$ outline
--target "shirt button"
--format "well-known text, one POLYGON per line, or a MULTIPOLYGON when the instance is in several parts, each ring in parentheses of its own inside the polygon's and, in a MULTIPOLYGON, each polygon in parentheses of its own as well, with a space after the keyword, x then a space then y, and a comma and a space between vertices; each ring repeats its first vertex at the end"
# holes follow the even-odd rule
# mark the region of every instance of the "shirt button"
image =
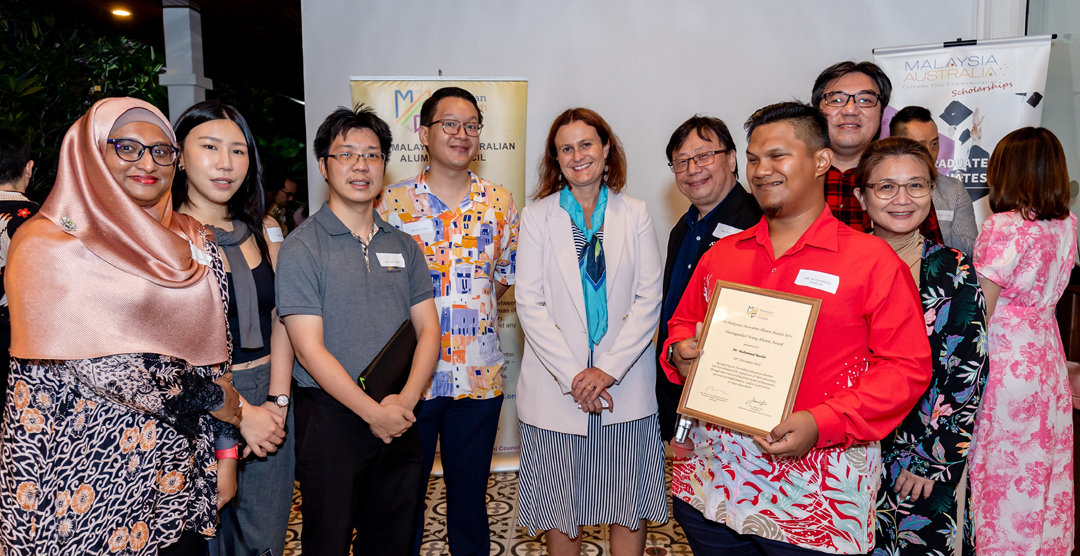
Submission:
POLYGON ((698 235, 696 238, 697 241, 700 241, 701 239, 700 235, 699 237, 698 235))
POLYGON ((776 268, 772 268, 771 271, 771 273, 775 273, 776 272, 776 268))
POLYGON ((687 267, 688 269, 692 268, 692 265, 688 264, 687 267))

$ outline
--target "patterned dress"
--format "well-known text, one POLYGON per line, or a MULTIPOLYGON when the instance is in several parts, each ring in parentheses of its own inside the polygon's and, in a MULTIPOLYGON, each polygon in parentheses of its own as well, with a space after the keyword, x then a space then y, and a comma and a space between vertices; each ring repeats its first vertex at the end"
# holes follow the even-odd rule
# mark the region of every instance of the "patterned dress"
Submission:
MULTIPOLYGON (((211 417, 206 411, 221 406, 225 393, 211 382, 229 369, 227 364, 197 368, 178 358, 156 354, 139 353, 78 360, 12 360, 9 400, 4 409, 0 463, 0 555, 43 556, 117 554, 136 556, 157 554, 159 549, 175 542, 185 529, 213 536, 216 526, 216 462, 213 444, 216 434, 239 438, 236 429, 211 417)), ((205 242, 223 299, 221 319, 228 301, 220 259, 214 243, 205 242)))
MULTIPOLYGON (((924 240, 919 285, 927 333, 930 340, 934 371, 930 387, 894 434, 882 442, 883 474, 877 502, 877 529, 874 556, 911 555, 947 555, 952 553, 957 529, 957 505, 955 492, 966 465, 976 416, 986 382, 988 370, 984 300, 970 258, 959 251, 924 240), (900 500, 893 488, 902 469, 935 481, 931 495, 916 501, 900 500)), ((964 554, 974 554, 971 535, 964 535, 964 554)))
POLYGON ((1075 522, 1072 449, 1073 445, 1072 407, 1062 344, 1055 318, 1055 307, 1067 284, 1076 254, 1076 217, 1071 213, 1067 219, 1026 221, 1016 212, 997 213, 985 221, 975 246, 974 260, 979 274, 1003 287, 995 310, 989 321, 990 372, 981 411, 977 415, 970 473, 979 556, 1014 555, 1066 556, 1073 550, 1075 522))

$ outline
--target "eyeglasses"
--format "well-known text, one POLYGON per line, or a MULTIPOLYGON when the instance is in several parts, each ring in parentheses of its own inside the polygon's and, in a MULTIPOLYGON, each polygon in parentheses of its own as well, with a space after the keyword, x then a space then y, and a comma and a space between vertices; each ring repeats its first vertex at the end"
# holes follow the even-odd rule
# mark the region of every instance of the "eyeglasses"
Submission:
POLYGON ((882 200, 890 200, 895 197, 901 188, 906 188, 909 196, 913 198, 921 198, 930 194, 932 188, 929 180, 922 178, 915 178, 905 184, 900 184, 891 180, 884 180, 871 184, 875 196, 882 200))
POLYGON ((440 124, 445 133, 452 136, 457 134, 463 126, 467 135, 473 137, 478 137, 483 127, 482 125, 475 123, 468 123, 464 124, 455 120, 443 119, 445 120, 437 120, 427 124, 427 128, 436 124, 440 124))
POLYGON ((114 146, 117 156, 122 160, 129 162, 138 162, 143 156, 145 151, 149 148, 153 161, 160 166, 168 166, 173 164, 178 156, 179 149, 170 145, 145 145, 138 141, 130 139, 108 139, 106 143, 114 146))
POLYGON ((880 100, 880 95, 870 91, 862 91, 854 94, 849 94, 842 92, 834 92, 825 94, 823 102, 824 106, 834 108, 842 108, 846 106, 851 99, 855 99, 855 106, 861 108, 871 108, 877 106, 880 100))
POLYGON ((382 153, 359 153, 343 152, 335 154, 328 154, 327 157, 332 158, 336 158, 341 164, 350 166, 357 164, 362 158, 367 165, 382 165, 385 161, 385 155, 382 153))
POLYGON ((715 160, 715 155, 731 151, 729 149, 709 151, 696 154, 692 157, 674 160, 668 164, 673 173, 677 174, 688 171, 689 163, 692 159, 700 168, 712 164, 715 160))

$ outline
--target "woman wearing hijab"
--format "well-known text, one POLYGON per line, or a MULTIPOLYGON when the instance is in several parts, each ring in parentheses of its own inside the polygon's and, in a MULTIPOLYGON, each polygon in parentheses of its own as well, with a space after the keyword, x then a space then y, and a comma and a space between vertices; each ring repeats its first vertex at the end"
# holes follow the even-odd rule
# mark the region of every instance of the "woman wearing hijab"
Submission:
MULTIPOLYGON (((856 196, 873 223, 873 234, 886 241, 909 267, 920 294, 933 360, 932 382, 920 400, 894 433, 882 441, 883 476, 877 504, 876 554, 904 556, 953 553, 958 528, 956 491, 965 476, 974 425, 989 371, 988 355, 985 344, 986 318, 983 303, 983 296, 969 256, 923 237, 918 228, 931 210, 931 193, 937 177, 933 159, 924 146, 908 138, 892 137, 872 143, 862 156, 856 172, 856 196)), ((964 554, 974 554, 973 535, 968 521, 962 541, 964 554)))
POLYGON ((530 535, 546 529, 547 551, 553 556, 580 554, 584 526, 610 524, 612 554, 618 556, 644 553, 647 521, 666 522, 668 513, 664 485, 664 450, 660 434, 655 393, 655 357, 652 339, 660 314, 662 265, 656 235, 645 203, 621 193, 626 183, 626 162, 620 143, 607 123, 593 110, 578 108, 565 111, 552 123, 540 169, 540 182, 533 203, 521 212, 516 293, 518 315, 526 339, 517 394, 521 428, 521 476, 519 525, 528 527, 530 535))
POLYGON ((211 236, 197 221, 172 211, 170 190, 178 148, 164 115, 146 102, 113 97, 98 102, 69 129, 63 144, 57 181, 39 213, 24 224, 10 246, 7 270, 13 288, 8 290, 12 329, 10 394, 4 412, 0 458, 0 547, 4 554, 157 554, 159 549, 196 534, 213 535, 216 524, 216 436, 237 437, 234 428, 221 422, 239 423, 239 399, 227 373, 229 345, 225 315, 224 273, 211 236))
POLYGON ((237 554, 260 553, 270 548, 276 556, 284 553, 294 480, 294 453, 292 438, 276 436, 289 414, 293 353, 283 322, 277 316, 275 308, 275 267, 283 234, 275 219, 264 216, 261 166, 254 138, 244 118, 234 107, 212 100, 195 104, 182 114, 176 124, 177 139, 182 149, 173 186, 173 202, 176 210, 201 222, 211 230, 221 251, 229 288, 228 322, 234 343, 230 358, 234 384, 245 403, 241 428, 248 426, 275 429, 275 437, 261 446, 252 445, 256 457, 240 462, 237 475, 237 495, 232 502, 241 532, 222 542, 231 543, 237 554))

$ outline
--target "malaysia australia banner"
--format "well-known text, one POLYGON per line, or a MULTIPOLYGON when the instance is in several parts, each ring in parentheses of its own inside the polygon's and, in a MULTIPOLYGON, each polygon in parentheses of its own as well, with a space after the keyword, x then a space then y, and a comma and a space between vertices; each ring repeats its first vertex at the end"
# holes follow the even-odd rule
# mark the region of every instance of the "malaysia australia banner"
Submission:
POLYGON ((939 172, 959 179, 966 187, 974 203, 976 222, 980 225, 990 214, 986 176, 987 165, 996 145, 1006 134, 1021 127, 1040 126, 1050 49, 1051 35, 884 48, 874 49, 874 60, 890 78, 893 88, 889 106, 883 112, 883 136, 887 136, 889 122, 900 109, 912 105, 926 107, 933 116, 939 132, 940 149, 937 164, 939 172))

